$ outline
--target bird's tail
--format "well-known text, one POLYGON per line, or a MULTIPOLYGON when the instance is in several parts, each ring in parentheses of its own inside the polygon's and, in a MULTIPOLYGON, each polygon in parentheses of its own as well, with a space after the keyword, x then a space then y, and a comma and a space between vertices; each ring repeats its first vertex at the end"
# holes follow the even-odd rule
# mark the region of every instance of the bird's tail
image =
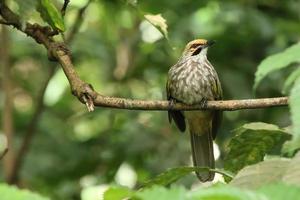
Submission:
MULTIPOLYGON (((213 139, 211 134, 210 131, 200 135, 191 131, 190 132, 191 144, 192 150, 192 154, 194 166, 199 167, 207 167, 213 169, 215 168, 215 163, 213 151, 213 139)), ((204 171, 202 172, 196 172, 196 174, 200 181, 204 182, 213 180, 215 173, 213 172, 204 171)))

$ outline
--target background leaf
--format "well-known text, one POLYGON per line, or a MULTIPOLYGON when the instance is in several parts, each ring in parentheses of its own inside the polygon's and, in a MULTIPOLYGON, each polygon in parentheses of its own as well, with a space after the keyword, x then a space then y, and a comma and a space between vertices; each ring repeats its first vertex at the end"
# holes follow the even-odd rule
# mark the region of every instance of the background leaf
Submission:
POLYGON ((147 21, 149 22, 159 30, 164 36, 164 37, 168 39, 168 35, 166 19, 164 19, 161 15, 161 14, 154 15, 150 14, 145 14, 144 16, 147 21))
POLYGON ((220 186, 203 189, 199 189, 194 191, 191 191, 188 195, 188 200, 266 200, 266 196, 262 194, 257 193, 253 191, 244 190, 236 188, 226 185, 222 185, 220 186))
POLYGON ((271 160, 266 160, 257 164, 248 166, 239 171, 238 173, 230 183, 230 185, 243 188, 252 189, 256 189, 264 185, 270 184, 273 183, 280 182, 285 173, 289 166, 290 160, 288 159, 273 159, 271 160))
POLYGON ((234 173, 241 169, 245 166, 256 163, 263 160, 264 156, 268 153, 279 153, 284 142, 291 138, 291 135, 284 130, 275 125, 259 122, 252 123, 246 124, 239 128, 234 131, 236 136, 232 138, 228 146, 229 150, 224 160, 224 168, 229 171, 234 172, 234 173))
POLYGON ((294 200, 299 199, 300 195, 300 188, 299 186, 283 184, 284 183, 276 183, 278 184, 267 185, 262 187, 258 189, 258 193, 259 192, 265 195, 271 200, 284 200, 282 199, 290 200, 294 200))
POLYGON ((286 144, 285 149, 286 152, 290 152, 292 153, 297 150, 300 149, 300 78, 298 78, 295 83, 293 88, 292 88, 289 101, 290 112, 291 114, 292 124, 293 140, 286 144))
POLYGON ((65 31, 65 27, 63 18, 61 14, 57 9, 53 3, 48 0, 39 0, 38 7, 37 5, 37 10, 40 14, 43 20, 49 24, 54 30, 58 30, 63 32, 65 31))
POLYGON ((141 200, 181 200, 185 200, 185 189, 182 187, 172 187, 169 189, 159 186, 154 186, 152 187, 141 191, 135 192, 137 193, 133 196, 141 200))
POLYGON ((134 192, 129 189, 130 188, 123 187, 110 187, 106 192, 105 190, 104 196, 104 200, 122 200, 122 199, 130 197, 133 193, 134 192))
POLYGON ((287 94, 289 90, 293 85, 294 83, 297 79, 298 78, 300 77, 300 65, 297 69, 292 72, 286 80, 283 87, 282 92, 286 94, 287 94))
POLYGON ((292 184, 300 186, 300 152, 292 159, 278 159, 280 158, 274 159, 266 160, 257 164, 245 167, 238 173, 230 183, 230 185, 250 189, 255 189, 265 185, 282 182, 288 184, 292 184))
POLYGON ((23 21, 27 21, 32 15, 32 14, 35 9, 37 5, 37 1, 35 0, 25 0, 27 1, 21 0, 14 0, 18 5, 18 10, 20 14, 21 18, 23 21))
MULTIPOLYGON (((157 176, 153 179, 150 180, 144 184, 145 187, 149 187, 153 185, 161 185, 166 186, 174 182, 192 172, 199 171, 211 171, 207 168, 195 167, 176 167, 178 168, 173 168, 166 171, 157 176)), ((225 176, 230 179, 232 178, 232 174, 223 170, 215 169, 212 170, 216 172, 217 173, 219 173, 225 176)))
POLYGON ((282 179, 283 182, 288 184, 292 184, 300 186, 300 152, 298 152, 295 156, 290 162, 288 166, 287 170, 282 179))
POLYGON ((300 62, 300 43, 298 43, 284 50, 283 52, 272 55, 264 59, 259 65, 257 70, 255 74, 255 78, 254 89, 256 89, 258 85, 265 76, 272 72, 283 68, 286 67, 292 63, 296 62, 300 62))
POLYGON ((27 190, 21 190, 14 186, 9 186, 5 184, 0 184, 0 190, 1 200, 49 200, 51 199, 47 198, 35 193, 33 193, 27 190))

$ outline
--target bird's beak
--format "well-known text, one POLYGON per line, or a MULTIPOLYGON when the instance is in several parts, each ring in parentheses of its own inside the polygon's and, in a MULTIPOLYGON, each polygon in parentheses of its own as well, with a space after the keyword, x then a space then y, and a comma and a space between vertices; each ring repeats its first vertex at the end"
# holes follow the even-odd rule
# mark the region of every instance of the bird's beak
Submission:
POLYGON ((215 44, 217 42, 214 40, 211 40, 207 41, 207 42, 205 46, 208 47, 209 47, 215 44))

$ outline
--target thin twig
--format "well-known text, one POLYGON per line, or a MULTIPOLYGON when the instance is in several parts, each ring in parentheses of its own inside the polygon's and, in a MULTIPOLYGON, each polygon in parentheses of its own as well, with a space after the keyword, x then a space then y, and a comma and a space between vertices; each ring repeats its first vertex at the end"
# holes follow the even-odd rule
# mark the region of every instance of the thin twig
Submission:
POLYGON ((64 18, 66 11, 66 10, 68 6, 68 5, 70 2, 70 0, 64 0, 64 2, 63 6, 61 10, 61 13, 64 18))

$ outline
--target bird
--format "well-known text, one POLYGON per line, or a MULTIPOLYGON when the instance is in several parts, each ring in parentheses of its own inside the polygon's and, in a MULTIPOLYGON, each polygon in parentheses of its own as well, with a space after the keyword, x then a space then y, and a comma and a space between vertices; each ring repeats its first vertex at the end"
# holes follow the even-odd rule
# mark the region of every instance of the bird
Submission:
MULTIPOLYGON (((178 102, 190 105, 197 105, 199 104, 203 106, 210 100, 221 100, 223 95, 221 84, 216 71, 207 58, 207 54, 208 48, 212 46, 215 42, 214 40, 196 39, 189 42, 186 46, 178 62, 169 69, 168 74, 166 88, 167 98, 171 104, 178 102)), ((185 132, 187 125, 190 133, 190 137, 193 163, 195 167, 204 167, 214 169, 215 167, 215 162, 213 148, 213 140, 216 138, 217 132, 221 124, 222 116, 222 111, 216 110, 207 110, 185 111, 169 110, 168 115, 169 123, 173 120, 180 131, 185 132)), ((199 180, 202 182, 213 181, 215 174, 212 170, 195 171, 199 180)))

